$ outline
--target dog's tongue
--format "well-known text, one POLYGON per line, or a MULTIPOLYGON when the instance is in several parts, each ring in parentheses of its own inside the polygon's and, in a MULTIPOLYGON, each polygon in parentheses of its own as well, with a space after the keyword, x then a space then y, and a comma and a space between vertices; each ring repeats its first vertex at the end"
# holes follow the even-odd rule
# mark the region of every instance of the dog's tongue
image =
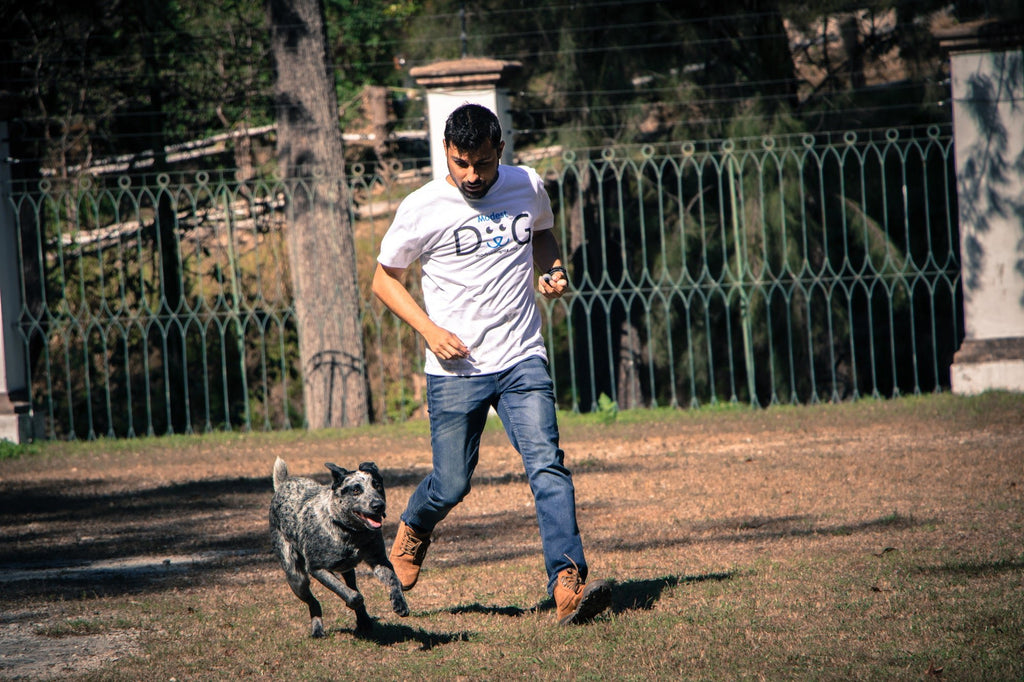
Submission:
POLYGON ((373 529, 381 528, 382 524, 382 518, 378 516, 371 516, 363 514, 358 514, 365 522, 367 526, 373 529))

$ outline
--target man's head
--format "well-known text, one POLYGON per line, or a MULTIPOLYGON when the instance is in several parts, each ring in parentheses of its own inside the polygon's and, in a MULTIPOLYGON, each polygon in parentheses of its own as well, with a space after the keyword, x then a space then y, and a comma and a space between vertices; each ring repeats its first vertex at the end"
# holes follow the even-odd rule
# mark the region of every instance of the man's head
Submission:
POLYGON ((445 146, 453 146, 457 149, 464 151, 474 151, 481 147, 485 142, 490 141, 492 147, 497 149, 502 141, 502 133, 500 123, 496 115, 486 107, 475 104, 464 104, 451 113, 447 119, 444 132, 444 138, 445 146))
POLYGON ((493 112, 481 105, 467 104, 455 110, 446 120, 444 145, 450 180, 467 199, 481 199, 497 180, 499 161, 504 148, 499 121, 493 112))

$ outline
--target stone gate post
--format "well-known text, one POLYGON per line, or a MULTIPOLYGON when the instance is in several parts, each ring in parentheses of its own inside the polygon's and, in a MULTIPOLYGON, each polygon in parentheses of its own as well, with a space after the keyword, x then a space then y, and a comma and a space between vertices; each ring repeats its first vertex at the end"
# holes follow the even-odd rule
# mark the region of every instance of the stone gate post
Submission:
POLYGON ((989 21, 955 27, 940 34, 943 47, 950 52, 953 105, 954 137, 961 246, 961 273, 964 301, 965 340, 955 356, 950 375, 953 393, 975 394, 992 389, 1024 391, 1024 48, 1024 24, 989 21))
POLYGON ((9 161, 8 126, 6 121, 0 120, 0 439, 20 443, 31 438, 31 412, 27 400, 28 394, 26 358, 22 341, 17 329, 18 319, 21 309, 20 272, 17 249, 16 226, 10 201, 12 189, 9 161))
POLYGON ((511 165, 513 157, 513 133, 508 92, 502 87, 508 76, 521 68, 520 62, 468 57, 462 59, 440 62, 410 69, 410 76, 427 91, 427 104, 432 170, 432 179, 443 179, 448 173, 443 147, 444 127, 449 114, 464 103, 480 104, 494 111, 502 125, 505 147, 501 162, 511 165))

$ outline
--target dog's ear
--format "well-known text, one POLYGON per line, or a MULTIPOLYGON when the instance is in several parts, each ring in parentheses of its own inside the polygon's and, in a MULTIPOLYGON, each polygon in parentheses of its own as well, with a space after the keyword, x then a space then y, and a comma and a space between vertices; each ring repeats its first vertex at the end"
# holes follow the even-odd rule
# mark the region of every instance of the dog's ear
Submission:
POLYGON ((384 484, 382 475, 374 462, 364 462, 359 465, 359 470, 370 474, 373 486, 382 497, 385 497, 384 484))
POLYGON ((335 490, 341 486, 345 478, 350 472, 340 467, 333 463, 325 463, 325 465, 331 472, 333 477, 332 490, 335 490))

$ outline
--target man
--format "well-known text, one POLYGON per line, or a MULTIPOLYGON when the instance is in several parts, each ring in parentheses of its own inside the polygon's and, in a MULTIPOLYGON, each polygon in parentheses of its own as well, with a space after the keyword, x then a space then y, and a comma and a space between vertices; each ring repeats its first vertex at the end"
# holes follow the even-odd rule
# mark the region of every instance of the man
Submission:
POLYGON ((606 581, 586 583, 587 569, 575 513, 574 485, 559 445, 553 390, 532 283, 535 266, 540 273, 536 287, 548 300, 562 296, 569 282, 552 232, 553 216, 541 179, 532 169, 498 166, 504 147, 498 118, 487 108, 467 103, 448 117, 443 138, 449 176, 428 183, 405 198, 382 241, 372 291, 388 308, 422 335, 426 343, 427 396, 434 468, 413 493, 401 518, 390 559, 406 591, 415 585, 435 526, 468 494, 479 453, 479 441, 491 407, 496 410, 514 447, 521 455, 535 501, 550 594, 554 597, 559 624, 584 623, 608 607, 612 590, 606 581), (424 307, 420 307, 403 284, 404 270, 417 259, 421 262, 424 307))

